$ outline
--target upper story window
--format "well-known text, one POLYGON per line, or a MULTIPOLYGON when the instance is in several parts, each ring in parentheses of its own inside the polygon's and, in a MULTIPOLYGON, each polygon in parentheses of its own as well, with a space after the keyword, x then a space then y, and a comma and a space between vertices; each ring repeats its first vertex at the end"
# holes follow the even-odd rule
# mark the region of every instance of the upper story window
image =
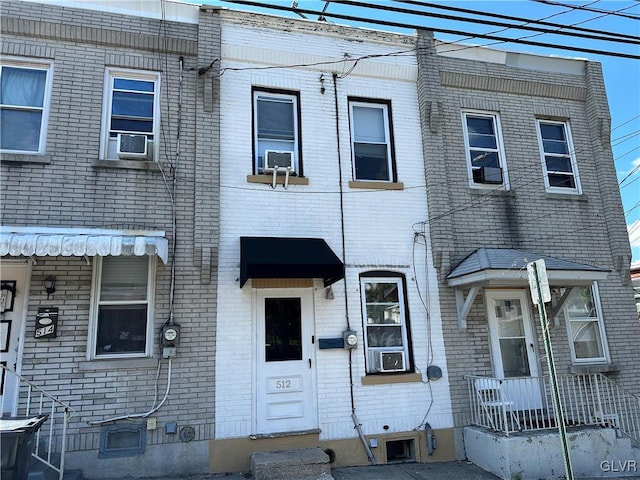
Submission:
POLYGON ((503 185, 508 189, 508 179, 499 117, 497 113, 471 112, 463 112, 463 123, 465 134, 466 150, 470 187, 503 185))
POLYGON ((559 121, 537 120, 538 138, 547 191, 563 193, 581 193, 578 177, 577 168, 570 131, 568 123, 559 121))
POLYGON ((397 182, 397 177, 394 166, 392 139, 390 103, 350 99, 349 103, 353 178, 357 181, 372 181, 397 182))
POLYGON ((597 284, 574 287, 565 303, 564 310, 569 335, 572 358, 575 363, 604 363, 608 361, 608 354, 605 337, 604 323, 600 306, 597 284))
POLYGON ((0 149, 5 152, 32 154, 43 154, 45 150, 52 72, 53 66, 49 63, 32 63, 20 61, 7 61, 3 60, 0 69, 0 149))
POLYGON ((159 139, 160 97, 159 93, 160 81, 160 74, 155 72, 145 72, 130 70, 113 69, 109 68, 105 73, 104 109, 102 131, 101 159, 116 160, 133 160, 152 161, 158 159, 159 149, 159 139))
POLYGON ((95 256, 90 336, 89 334, 89 358, 114 358, 150 356, 153 343, 152 330, 154 281, 155 275, 155 257, 149 256, 111 256, 101 257, 95 256))
POLYGON ((360 282, 361 292, 362 310, 364 318, 366 363, 367 373, 405 372, 409 371, 410 367, 408 336, 408 322, 404 289, 404 277, 398 276, 361 276, 360 282))
POLYGON ((253 94, 254 170, 255 174, 268 173, 264 168, 278 166, 283 169, 289 167, 292 174, 302 175, 300 153, 299 97, 297 93, 268 90, 254 90, 253 94))

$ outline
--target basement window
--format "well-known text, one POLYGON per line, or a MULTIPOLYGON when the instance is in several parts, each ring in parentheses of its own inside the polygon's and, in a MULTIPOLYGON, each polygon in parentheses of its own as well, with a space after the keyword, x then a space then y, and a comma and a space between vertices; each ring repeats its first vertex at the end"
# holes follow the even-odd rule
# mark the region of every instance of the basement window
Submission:
POLYGON ((99 458, 111 458, 141 455, 145 452, 146 442, 146 424, 125 424, 123 425, 112 425, 103 427, 101 431, 100 438, 99 458))
POLYGON ((386 451, 387 463, 396 463, 415 462, 415 451, 414 440, 410 439, 404 439, 406 440, 385 441, 386 451))

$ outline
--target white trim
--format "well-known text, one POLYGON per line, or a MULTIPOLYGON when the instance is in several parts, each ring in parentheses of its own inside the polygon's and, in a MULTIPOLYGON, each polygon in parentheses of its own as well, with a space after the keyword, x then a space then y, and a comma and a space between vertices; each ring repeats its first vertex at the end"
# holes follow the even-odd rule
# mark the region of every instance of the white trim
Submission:
POLYGON ((536 131, 539 147, 539 151, 543 172, 546 191, 550 193, 554 193, 580 195, 582 192, 575 153, 570 126, 568 121, 556 120, 551 120, 536 118, 536 131), (550 124, 563 126, 571 166, 572 170, 571 174, 574 180, 575 188, 561 187, 555 187, 550 185, 549 178, 549 173, 547 170, 545 155, 555 156, 552 154, 546 154, 544 148, 541 130, 541 123, 550 124))
MULTIPOLYGON (((446 284, 450 287, 468 286, 475 284, 508 286, 517 285, 528 285, 528 275, 526 270, 502 269, 485 269, 480 271, 460 276, 448 280, 446 284)), ((570 286, 591 284, 593 281, 606 279, 608 275, 608 271, 580 270, 547 270, 549 280, 553 285, 558 286, 565 285, 570 286)))
MULTIPOLYGON (((360 276, 360 292, 362 313, 365 360, 365 368, 366 374, 375 374, 381 372, 374 369, 370 361, 370 352, 377 356, 381 352, 396 352, 402 350, 404 354, 404 362, 403 369, 395 373, 404 373, 409 371, 410 367, 409 358, 410 354, 408 342, 409 335, 407 322, 406 299, 404 276, 360 276), (398 301, 401 319, 401 323, 397 324, 401 329, 402 341, 402 346, 374 347, 369 347, 368 342, 368 328, 378 326, 378 324, 368 324, 367 316, 366 283, 378 284, 383 283, 396 283, 398 290, 398 301)), ((379 324, 382 326, 390 326, 390 324, 379 324)))
POLYGON ((4 153, 25 154, 36 154, 40 155, 46 153, 46 144, 48 132, 48 125, 54 69, 53 61, 41 59, 35 59, 24 57, 1 57, 0 66, 4 66, 35 70, 42 70, 46 71, 46 79, 43 98, 42 115, 40 126, 40 134, 38 147, 38 151, 28 150, 14 150, 6 149, 0 150, 4 153))
POLYGON ((601 345, 603 356, 596 358, 577 358, 575 352, 575 348, 573 340, 573 333, 571 327, 571 320, 567 312, 566 301, 563 309, 567 331, 568 341, 571 353, 572 363, 576 365, 606 364, 610 363, 610 356, 604 323, 604 319, 601 306, 598 284, 594 281, 591 285, 591 292, 596 312, 598 316, 596 320, 590 320, 591 322, 595 321, 597 323, 600 336, 601 345))
POLYGON ((152 161, 156 162, 159 160, 160 144, 161 96, 161 72, 111 67, 106 67, 104 75, 102 116, 101 123, 100 152, 100 160, 118 160, 117 156, 114 158, 109 158, 108 152, 109 146, 111 113, 112 109, 113 89, 113 82, 115 78, 120 78, 153 82, 154 86, 153 119, 153 126, 151 135, 153 136, 152 161))
MULTIPOLYGON (((153 356, 153 352, 154 326, 153 322, 154 316, 154 301, 156 286, 155 278, 156 276, 156 258, 150 255, 147 260, 147 297, 145 302, 147 306, 146 339, 144 353, 138 353, 103 355, 96 355, 96 348, 97 326, 98 319, 100 288, 102 273, 103 257, 98 256, 94 262, 94 266, 92 276, 92 282, 86 357, 88 361, 93 360, 122 359, 125 358, 147 358, 153 356)), ((111 301, 108 304, 140 304, 144 303, 140 301, 133 302, 123 301, 125 302, 111 301)))
POLYGON ((390 123, 391 121, 388 103, 377 101, 372 99, 372 101, 349 100, 348 104, 349 108, 350 139, 352 174, 354 181, 365 182, 394 182, 394 171, 393 152, 391 146, 392 141, 390 123), (368 108, 382 110, 384 132, 385 134, 385 142, 387 153, 387 157, 388 179, 366 179, 357 177, 356 172, 355 143, 362 143, 375 144, 372 142, 356 142, 354 137, 355 133, 354 115, 353 110, 354 107, 368 108))
POLYGON ((466 109, 461 112, 465 146, 465 154, 467 162, 467 168, 469 187, 476 189, 494 189, 509 190, 510 186, 505 152, 500 117, 499 113, 495 112, 479 110, 466 109), (469 116, 472 117, 479 117, 490 118, 493 120, 494 134, 496 141, 496 149, 483 148, 488 152, 496 152, 498 156, 498 165, 502 170, 502 184, 486 184, 473 182, 473 169, 470 152, 471 148, 469 141, 469 134, 467 120, 469 116))

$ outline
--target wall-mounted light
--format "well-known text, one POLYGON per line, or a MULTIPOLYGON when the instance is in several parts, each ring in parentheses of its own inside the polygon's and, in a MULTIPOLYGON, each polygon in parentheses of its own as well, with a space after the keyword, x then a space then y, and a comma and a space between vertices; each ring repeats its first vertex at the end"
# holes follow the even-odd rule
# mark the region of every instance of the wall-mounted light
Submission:
POLYGON ((325 288, 325 298, 329 300, 333 300, 334 298, 334 294, 331 286, 329 286, 325 288))
POLYGON ((54 293, 55 293, 56 289, 55 287, 56 281, 56 277, 54 276, 48 276, 43 282, 45 289, 47 293, 47 299, 49 299, 50 295, 54 293))

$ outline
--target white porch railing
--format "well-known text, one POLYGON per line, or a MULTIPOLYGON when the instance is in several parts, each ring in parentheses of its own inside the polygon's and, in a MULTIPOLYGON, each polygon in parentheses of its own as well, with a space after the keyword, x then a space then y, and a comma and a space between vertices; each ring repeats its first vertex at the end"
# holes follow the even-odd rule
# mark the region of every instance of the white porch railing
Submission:
MULTIPOLYGON (((15 417, 28 417, 40 415, 45 415, 47 419, 35 434, 35 451, 31 453, 32 457, 58 473, 58 480, 62 480, 64 473, 64 464, 66 448, 68 420, 73 415, 74 411, 70 406, 52 396, 25 378, 9 369, 5 365, 0 365, 5 382, 12 376, 17 386, 18 394, 18 405, 15 413, 15 417)), ((4 412, 4 405, 5 399, 3 395, 3 405, 1 405, 0 412, 4 412)))
MULTIPOLYGON (((471 409, 471 423, 508 434, 519 431, 557 428, 551 395, 549 377, 524 377, 503 379, 466 375, 471 409)), ((558 375, 558 387, 566 425, 596 425, 612 428, 640 443, 640 397, 623 389, 613 381, 601 374, 581 374, 575 375, 558 375)))

